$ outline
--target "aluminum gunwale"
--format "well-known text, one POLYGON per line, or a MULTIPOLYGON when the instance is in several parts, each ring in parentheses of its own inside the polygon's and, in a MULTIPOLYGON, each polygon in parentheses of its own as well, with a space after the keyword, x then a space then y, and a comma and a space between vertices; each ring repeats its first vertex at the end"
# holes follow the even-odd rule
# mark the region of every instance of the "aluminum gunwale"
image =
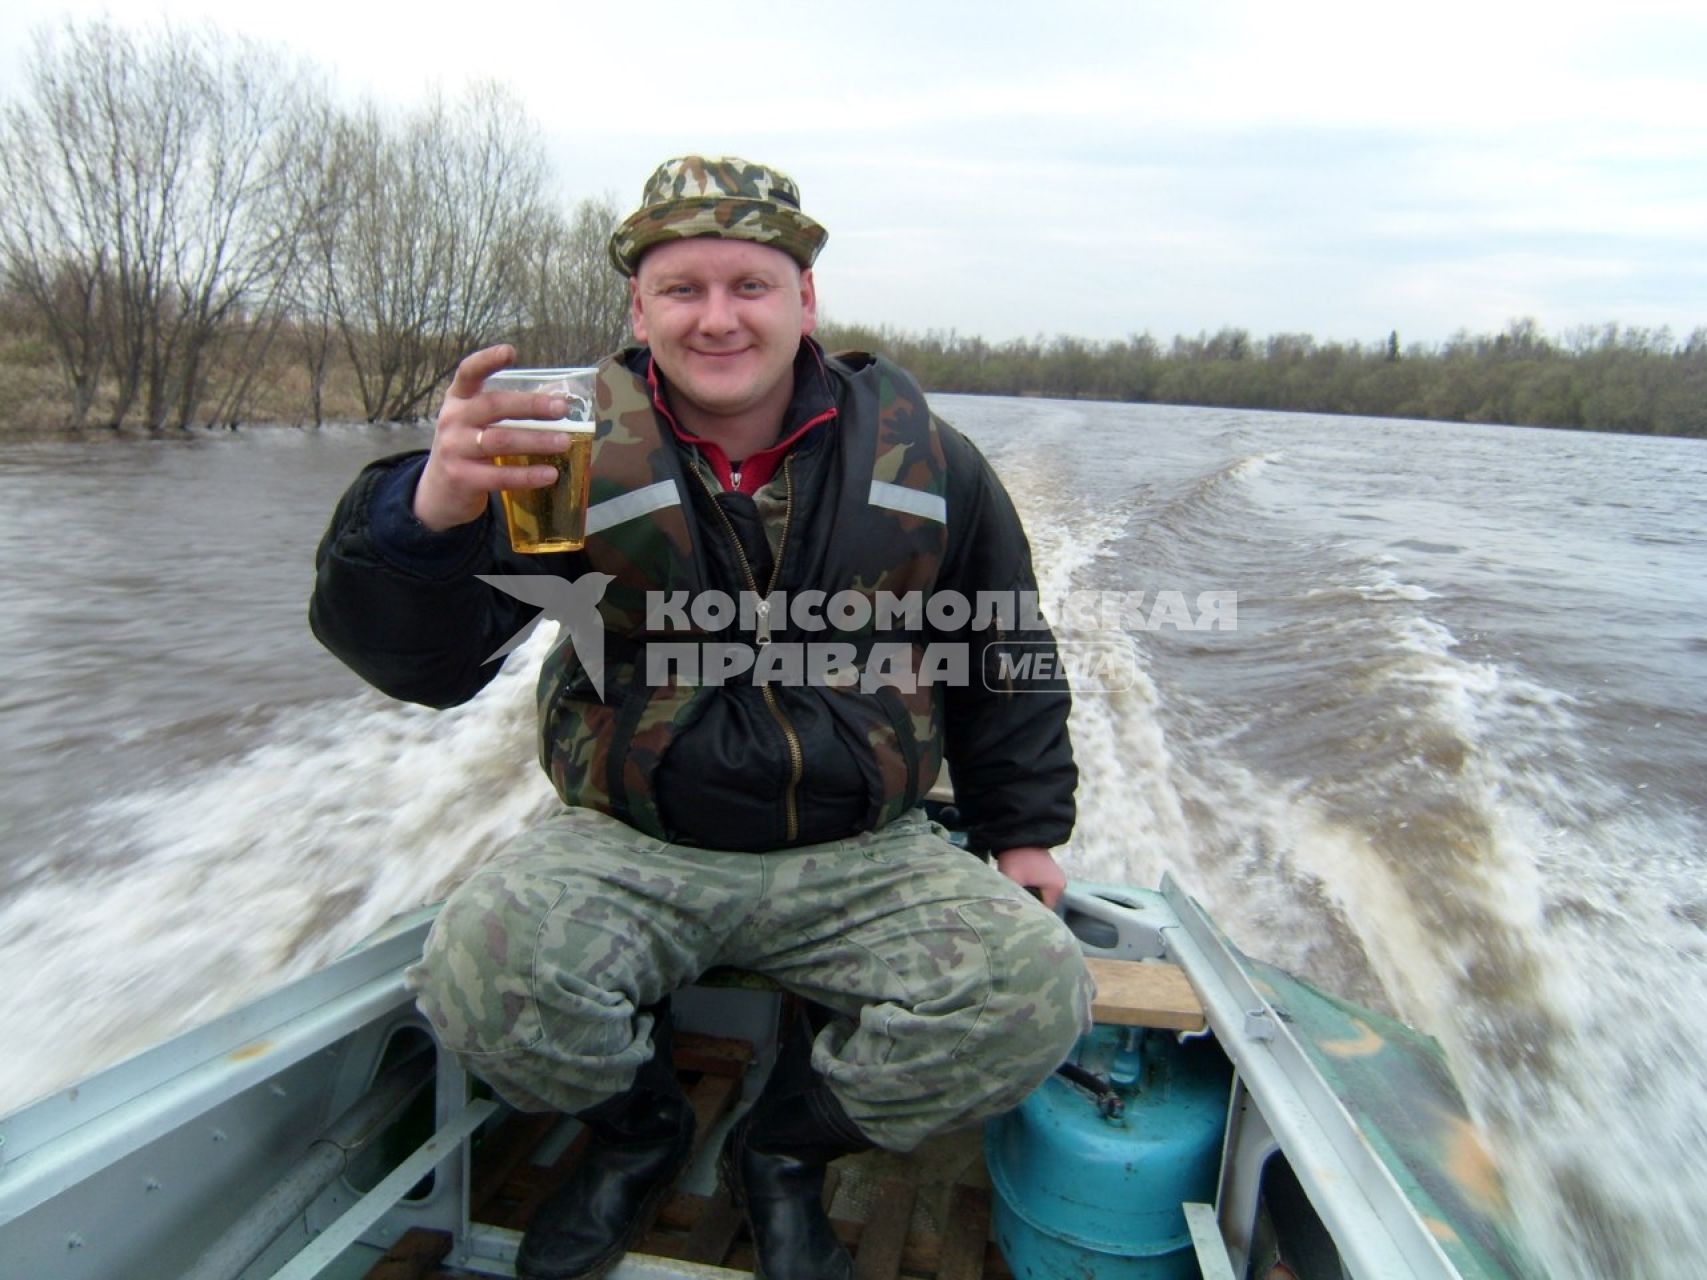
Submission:
POLYGON ((1193 981, 1213 1029, 1331 1235, 1351 1276, 1373 1280, 1460 1280, 1460 1272, 1428 1230, 1388 1166, 1374 1152, 1341 1101, 1314 1068, 1283 1018, 1260 992, 1200 908, 1170 875, 1164 875, 1161 891, 1178 918, 1178 925, 1163 930, 1168 951, 1193 981))

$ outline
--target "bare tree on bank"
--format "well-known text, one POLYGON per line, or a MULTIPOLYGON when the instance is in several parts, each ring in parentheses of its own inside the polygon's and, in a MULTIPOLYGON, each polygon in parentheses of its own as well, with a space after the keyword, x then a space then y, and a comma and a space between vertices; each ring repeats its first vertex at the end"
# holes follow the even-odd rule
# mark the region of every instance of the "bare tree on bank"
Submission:
POLYGON ((628 293, 623 279, 611 268, 608 241, 621 216, 612 195, 598 199, 583 199, 568 222, 553 210, 535 229, 528 242, 522 282, 524 313, 514 339, 521 364, 542 365, 591 364, 624 342, 628 334, 628 293))
POLYGON ((173 250, 171 277, 178 306, 175 360, 149 381, 149 425, 189 425, 203 408, 214 354, 227 379, 211 418, 227 424, 236 420, 282 324, 300 236, 300 222, 289 200, 289 179, 306 121, 300 72, 259 46, 245 42, 230 48, 215 40, 204 46, 195 164, 173 250))
POLYGON ((350 197, 332 242, 331 299, 369 421, 418 419, 464 355, 514 327, 525 274, 525 247, 532 231, 545 219, 544 167, 539 146, 516 100, 498 85, 479 86, 453 108, 437 98, 393 130, 371 105, 346 125, 339 149, 350 197))
MULTIPOLYGON (((10 211, 0 241, 7 281, 33 304, 65 371, 76 425, 89 418, 103 373, 114 381, 110 423, 120 425, 139 404, 146 426, 188 425, 206 389, 208 350, 238 311, 265 316, 274 301, 293 232, 280 222, 275 200, 288 151, 280 146, 278 124, 289 112, 295 77, 261 47, 203 31, 164 30, 143 40, 102 20, 82 25, 68 21, 59 31, 37 34, 27 100, 6 108, 0 185, 10 211)), ((225 354, 223 366, 242 368, 242 349, 225 354)))
POLYGON ((287 172, 287 199, 298 237, 288 281, 288 306, 293 318, 294 347, 308 378, 309 416, 316 427, 325 421, 327 381, 340 332, 337 278, 344 224, 353 203, 347 175, 355 169, 355 131, 328 101, 305 102, 298 128, 297 163, 287 172))
POLYGON ((618 214, 611 198, 566 207, 545 198, 548 174, 540 139, 513 96, 492 83, 404 114, 336 105, 319 77, 250 42, 168 25, 140 34, 104 20, 69 21, 37 33, 26 87, 0 111, 1 278, 7 301, 50 350, 68 393, 70 424, 139 422, 153 429, 204 421, 235 425, 290 362, 306 371, 306 412, 323 421, 329 378, 355 393, 368 420, 412 420, 424 415, 464 354, 498 339, 514 339, 529 362, 592 361, 625 338, 627 296, 605 253, 618 214))
POLYGON ((113 153, 104 166, 94 146, 100 133, 99 103, 90 99, 88 71, 99 81, 103 60, 98 49, 79 50, 62 58, 46 33, 37 33, 28 82, 33 102, 7 104, 0 144, 0 195, 7 212, 0 220, 0 256, 8 286, 27 303, 49 336, 66 378, 73 426, 84 424, 111 355, 112 325, 106 312, 114 303, 115 247, 108 238, 111 210, 113 153))

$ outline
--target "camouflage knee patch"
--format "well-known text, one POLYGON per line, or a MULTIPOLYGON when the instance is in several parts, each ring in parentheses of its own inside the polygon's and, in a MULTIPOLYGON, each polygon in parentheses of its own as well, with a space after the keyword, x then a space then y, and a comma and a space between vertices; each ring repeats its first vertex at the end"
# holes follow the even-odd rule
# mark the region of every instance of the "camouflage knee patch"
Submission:
POLYGON ((1075 1041, 1089 1026, 1091 983, 1076 944, 1056 917, 1031 900, 1005 897, 963 901, 949 906, 913 955, 891 954, 886 963, 905 972, 918 998, 867 1005, 857 1017, 827 1027, 814 1046, 813 1065, 831 1081, 851 1118, 880 1146, 905 1151, 932 1134, 963 1126, 1015 1106, 1067 1057, 1075 1041))
POLYGON ((486 871, 465 882, 445 903, 427 938, 421 962, 407 970, 406 983, 417 995, 419 1006, 447 1047, 460 1054, 491 1054, 523 1049, 538 1043, 543 1033, 531 986, 534 942, 542 921, 561 895, 561 890, 486 871))
POLYGON ((655 853, 635 845, 657 845, 605 816, 574 809, 531 829, 452 894, 431 929, 420 961, 405 979, 440 1038, 468 1067, 522 1109, 579 1111, 627 1087, 649 1051, 651 1017, 637 1012, 699 969, 681 928, 643 935, 630 924, 657 904, 655 853))

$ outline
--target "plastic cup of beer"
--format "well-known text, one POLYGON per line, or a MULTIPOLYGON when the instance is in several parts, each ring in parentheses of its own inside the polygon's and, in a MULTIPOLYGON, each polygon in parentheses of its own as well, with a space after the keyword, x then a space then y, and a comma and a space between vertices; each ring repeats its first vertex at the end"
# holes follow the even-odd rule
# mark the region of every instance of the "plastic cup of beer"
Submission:
POLYGON ((508 419, 492 423, 491 428, 517 433, 568 434, 570 444, 565 452, 533 451, 500 454, 492 459, 500 466, 550 465, 558 469, 557 481, 543 488, 500 490, 512 550, 526 555, 578 550, 585 544, 591 456, 595 429, 594 391, 596 368, 585 368, 511 369, 488 375, 483 389, 558 394, 569 402, 566 417, 554 421, 508 419))

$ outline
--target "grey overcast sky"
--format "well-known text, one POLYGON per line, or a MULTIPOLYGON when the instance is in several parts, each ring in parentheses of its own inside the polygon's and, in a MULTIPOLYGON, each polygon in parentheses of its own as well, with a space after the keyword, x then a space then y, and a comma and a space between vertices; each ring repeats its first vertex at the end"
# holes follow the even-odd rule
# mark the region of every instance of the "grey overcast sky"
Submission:
POLYGON ((305 0, 240 5, 209 0, 11 0, 0 14, 2 95, 18 93, 34 28, 100 12, 133 27, 206 19, 300 54, 328 71, 341 91, 407 105, 435 85, 453 92, 470 78, 499 77, 521 93, 546 137, 567 199, 610 191, 626 212, 656 162, 687 151, 744 155, 788 170, 831 235, 817 274, 829 318, 986 336, 1176 334, 1230 326, 1341 339, 1439 342, 1461 328, 1488 333, 1526 315, 1554 334, 1601 321, 1687 332, 1707 324, 1707 4, 1645 0, 1459 3, 1172 3, 1102 0, 888 0, 824 5, 811 0, 645 0, 597 5, 558 0, 462 5, 305 0))

